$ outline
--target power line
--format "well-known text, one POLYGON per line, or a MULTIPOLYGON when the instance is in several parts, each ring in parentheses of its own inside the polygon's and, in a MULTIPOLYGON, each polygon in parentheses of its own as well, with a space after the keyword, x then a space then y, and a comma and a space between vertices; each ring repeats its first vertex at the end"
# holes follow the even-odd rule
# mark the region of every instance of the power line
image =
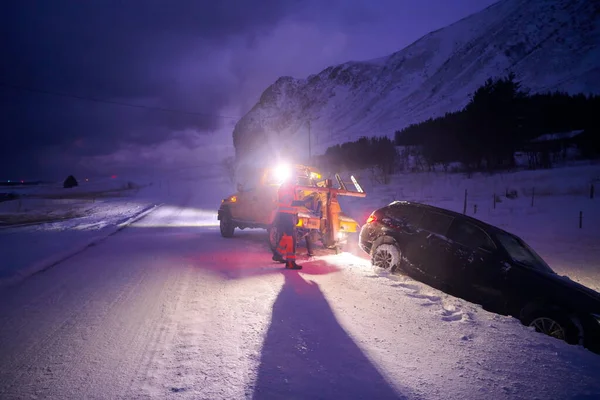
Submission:
POLYGON ((42 94, 62 97, 108 104, 134 108, 151 110, 184 114, 208 117, 214 117, 226 119, 234 119, 238 120, 242 117, 236 116, 229 116, 217 114, 206 113, 169 108, 148 106, 110 100, 65 93, 46 90, 17 85, 8 84, 0 82, 0 86, 13 89, 42 94))

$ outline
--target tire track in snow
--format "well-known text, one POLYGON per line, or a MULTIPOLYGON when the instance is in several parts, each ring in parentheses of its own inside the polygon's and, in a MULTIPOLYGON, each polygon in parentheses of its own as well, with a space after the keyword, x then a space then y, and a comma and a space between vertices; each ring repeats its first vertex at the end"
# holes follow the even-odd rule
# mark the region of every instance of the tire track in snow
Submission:
MULTIPOLYGON (((3 382, 0 391, 1 398, 6 398, 19 380, 21 380, 25 374, 29 374, 34 367, 42 357, 43 350, 46 349, 59 340, 58 332, 62 331, 69 325, 74 325, 82 315, 82 311, 90 304, 91 300, 87 300, 78 310, 64 318, 58 323, 56 327, 51 329, 50 332, 32 344, 21 350, 17 353, 13 353, 9 356, 3 355, 3 364, 7 361, 7 365, 2 367, 0 371, 0 380, 3 382)), ((14 398, 19 398, 19 392, 17 391, 14 398)), ((24 322, 19 328, 22 328, 28 323, 24 322)), ((21 390, 22 386, 17 389, 21 390)))
MULTIPOLYGON (((167 272, 161 274, 161 268, 147 268, 143 265, 130 265, 124 260, 107 258, 108 268, 101 264, 79 268, 79 263, 86 263, 96 258, 102 260, 106 254, 116 253, 110 246, 119 245, 119 241, 110 240, 92 248, 82 256, 76 256, 57 269, 47 271, 10 290, 7 303, 15 305, 15 309, 2 308, 7 311, 3 321, 6 335, 2 335, 1 349, 6 347, 9 340, 15 341, 12 332, 24 332, 31 339, 22 341, 23 345, 3 352, 1 384, 4 398, 21 398, 26 391, 47 392, 49 397, 64 398, 63 387, 56 387, 52 382, 69 382, 69 389, 76 386, 81 394, 96 386, 102 394, 103 386, 124 389, 127 375, 118 371, 132 360, 142 358, 143 349, 139 346, 149 343, 142 336, 152 334, 152 325, 144 322, 144 315, 152 322, 164 287, 155 283, 169 276, 167 272), (92 374, 90 379, 73 381, 72 376, 82 376, 82 370, 102 369, 101 358, 116 367, 107 372, 92 374), (133 306, 141 288, 153 292, 141 297, 146 300, 141 308, 133 306), (41 321, 32 321, 31 317, 42 309, 49 312, 43 315, 41 321), (122 354, 111 350, 111 346, 127 343, 122 354), (36 330, 47 331, 40 339, 36 330), (148 332, 142 332, 138 326, 146 326, 148 332), (67 314, 57 320, 64 310, 68 310, 67 314), (32 292, 37 295, 27 298, 32 292), (35 329, 27 328, 33 324, 35 329)), ((125 371, 135 371, 131 364, 125 371)))
POLYGON ((157 383, 153 371, 161 362, 160 358, 165 356, 165 343, 171 343, 175 334, 175 328, 176 316, 181 306, 183 295, 188 289, 190 276, 189 272, 180 274, 176 288, 170 290, 170 298, 168 302, 163 302, 161 310, 162 318, 155 324, 153 324, 153 332, 148 335, 147 343, 141 356, 133 378, 129 386, 125 398, 132 399, 140 397, 152 397, 151 393, 153 388, 157 383))
MULTIPOLYGON (((23 348, 10 352, 9 356, 4 355, 3 361, 8 363, 7 367, 2 367, 2 376, 12 376, 7 384, 3 384, 2 394, 11 389, 26 373, 30 373, 32 366, 37 364, 44 355, 44 351, 55 346, 62 340, 58 332, 66 332, 67 328, 82 325, 86 326, 86 319, 95 308, 94 304, 95 298, 88 296, 65 316, 56 321, 56 314, 49 313, 41 318, 50 318, 46 322, 51 325, 45 335, 23 348)), ((14 310, 9 311, 13 314, 4 318, 5 327, 9 327, 11 331, 24 332, 27 325, 32 321, 23 316, 37 312, 35 305, 40 308, 48 304, 59 305, 64 301, 71 301, 69 294, 63 290, 84 276, 85 272, 77 269, 75 275, 67 275, 67 279, 50 284, 48 290, 44 290, 30 302, 14 310), (12 321, 20 319, 21 323, 16 326, 12 321)), ((5 348, 8 340, 15 340, 7 334, 1 342, 0 348, 5 348)), ((40 281, 37 277, 36 283, 40 281)), ((118 297, 113 302, 118 301, 118 297)))
POLYGON ((225 398, 241 398, 251 396, 253 383, 259 363, 263 337, 268 327, 271 314, 271 306, 278 292, 280 277, 272 276, 268 278, 258 277, 238 280, 218 278, 190 265, 185 285, 171 319, 161 328, 166 331, 157 347, 158 353, 151 357, 151 361, 136 377, 137 397, 133 388, 128 398, 225 398))
POLYGON ((122 398, 114 390, 122 390, 127 386, 128 374, 142 350, 141 346, 147 342, 144 337, 151 333, 151 328, 156 318, 157 309, 162 300, 165 283, 165 274, 158 274, 154 271, 143 269, 137 271, 135 280, 121 287, 119 293, 106 304, 101 300, 90 296, 83 306, 70 314, 66 321, 40 341, 36 342, 20 359, 21 366, 4 393, 9 398, 19 398, 33 386, 31 390, 39 394, 40 387, 44 388, 45 397, 54 398, 64 398, 68 389, 53 382, 69 382, 68 391, 79 393, 101 393, 110 387, 113 392, 107 397, 122 398), (87 375, 90 379, 73 381, 69 377, 87 375), (32 381, 30 376, 24 376, 32 373, 37 378, 32 381))

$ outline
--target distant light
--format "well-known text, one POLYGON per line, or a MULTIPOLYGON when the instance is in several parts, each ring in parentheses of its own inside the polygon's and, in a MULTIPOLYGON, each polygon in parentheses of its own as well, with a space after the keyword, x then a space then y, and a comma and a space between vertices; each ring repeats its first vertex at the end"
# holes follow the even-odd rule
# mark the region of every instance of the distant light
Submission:
POLYGON ((111 178, 114 179, 118 176, 115 175, 112 175, 111 178))
POLYGON ((21 180, 21 183, 24 183, 24 180, 21 180))
POLYGON ((88 182, 90 180, 87 178, 85 178, 85 181, 88 182))
POLYGON ((6 181, 10 183, 12 181, 10 180, 6 181))

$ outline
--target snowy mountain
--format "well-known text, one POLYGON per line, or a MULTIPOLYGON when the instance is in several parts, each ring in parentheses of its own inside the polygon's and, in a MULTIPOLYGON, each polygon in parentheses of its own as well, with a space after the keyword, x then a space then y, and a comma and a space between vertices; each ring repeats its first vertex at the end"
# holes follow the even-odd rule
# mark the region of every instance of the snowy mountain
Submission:
POLYGON ((561 90, 573 93, 600 93, 600 3, 596 0, 504 0, 440 30, 428 34, 407 47, 387 57, 361 62, 350 62, 330 67, 305 79, 282 77, 264 91, 258 103, 236 124, 233 135, 237 156, 256 155, 274 149, 283 150, 272 140, 282 135, 290 147, 308 148, 308 121, 310 121, 313 154, 324 151, 330 145, 356 139, 361 136, 391 136, 393 132, 410 124, 460 109, 468 102, 470 94, 488 78, 503 76, 512 71, 523 86, 533 92, 561 90))

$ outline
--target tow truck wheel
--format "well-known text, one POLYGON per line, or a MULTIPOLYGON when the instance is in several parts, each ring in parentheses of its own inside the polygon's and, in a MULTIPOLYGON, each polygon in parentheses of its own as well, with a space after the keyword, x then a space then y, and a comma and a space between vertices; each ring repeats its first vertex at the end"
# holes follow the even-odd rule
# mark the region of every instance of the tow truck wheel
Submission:
POLYGON ((334 249, 336 246, 336 242, 329 239, 329 236, 327 232, 324 232, 322 236, 321 241, 322 244, 325 249, 334 249))
POLYGON ((271 225, 267 230, 270 250, 274 252, 277 248, 278 247, 281 236, 278 231, 276 226, 275 225, 271 225))
POLYGON ((220 232, 222 236, 222 237, 229 238, 233 237, 235 228, 235 226, 232 221, 230 215, 226 214, 221 218, 220 223, 220 232))
POLYGON ((359 250, 358 245, 359 236, 358 233, 354 232, 349 232, 351 233, 348 233, 346 238, 345 243, 341 244, 338 246, 341 251, 351 253, 356 255, 359 254, 359 250))

